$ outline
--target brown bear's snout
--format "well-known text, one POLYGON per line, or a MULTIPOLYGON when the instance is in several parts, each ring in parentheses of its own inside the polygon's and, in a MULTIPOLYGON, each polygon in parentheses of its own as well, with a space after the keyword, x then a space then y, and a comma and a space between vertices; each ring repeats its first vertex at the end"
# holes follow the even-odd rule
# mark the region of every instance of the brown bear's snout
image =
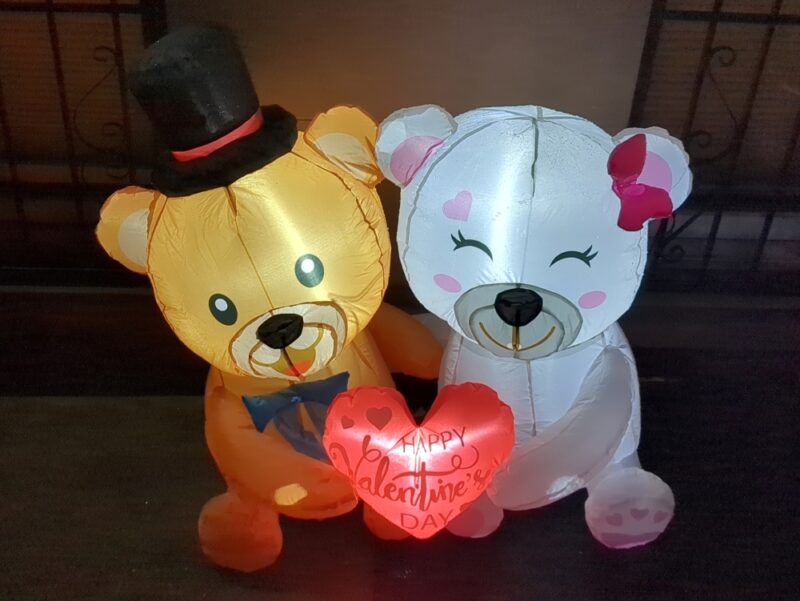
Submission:
POLYGON ((261 342, 274 349, 281 349, 285 348, 294 342, 301 334, 303 330, 304 324, 302 316, 292 313, 285 313, 272 316, 260 324, 256 332, 256 336, 261 342))

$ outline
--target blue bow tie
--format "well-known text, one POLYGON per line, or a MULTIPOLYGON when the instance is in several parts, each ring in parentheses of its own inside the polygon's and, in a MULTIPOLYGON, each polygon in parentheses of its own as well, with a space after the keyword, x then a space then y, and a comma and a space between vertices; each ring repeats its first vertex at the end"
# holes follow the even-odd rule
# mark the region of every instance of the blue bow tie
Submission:
POLYGON ((296 451, 323 462, 330 463, 321 441, 324 430, 325 420, 328 409, 333 400, 338 394, 347 390, 349 372, 342 372, 324 380, 297 384, 269 395, 243 396, 243 401, 257 430, 262 431, 273 421, 278 431, 296 451), (313 424, 315 432, 306 430, 300 415, 300 404, 313 424))

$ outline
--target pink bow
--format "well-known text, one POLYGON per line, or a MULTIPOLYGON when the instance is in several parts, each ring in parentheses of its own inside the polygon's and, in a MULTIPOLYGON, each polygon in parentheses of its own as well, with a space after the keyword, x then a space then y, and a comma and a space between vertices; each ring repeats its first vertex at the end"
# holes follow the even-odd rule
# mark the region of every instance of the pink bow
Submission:
POLYGON ((647 157, 646 136, 640 133, 633 136, 614 148, 608 160, 608 172, 613 180, 612 189, 622 202, 617 226, 627 231, 640 231, 647 220, 654 218, 664 218, 672 215, 673 209, 668 190, 637 182, 644 168, 647 157))

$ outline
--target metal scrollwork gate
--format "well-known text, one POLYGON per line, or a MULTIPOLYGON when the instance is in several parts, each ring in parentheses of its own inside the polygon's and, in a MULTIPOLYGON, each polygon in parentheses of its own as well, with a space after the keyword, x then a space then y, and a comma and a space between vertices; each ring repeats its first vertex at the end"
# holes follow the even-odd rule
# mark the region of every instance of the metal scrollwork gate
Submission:
POLYGON ((650 288, 658 288, 793 294, 800 292, 800 91, 800 2, 793 0, 654 0, 630 121, 632 125, 643 126, 658 123, 682 138, 690 155, 696 184, 691 198, 677 217, 661 223, 654 235, 647 283, 650 288))
POLYGON ((0 256, 0 284, 110 283, 115 279, 127 282, 125 275, 113 270, 95 246, 91 232, 101 202, 109 191, 122 185, 144 181, 153 143, 150 128, 127 91, 127 73, 138 60, 143 48, 166 32, 163 0, 17 0, 0 2, 0 256))

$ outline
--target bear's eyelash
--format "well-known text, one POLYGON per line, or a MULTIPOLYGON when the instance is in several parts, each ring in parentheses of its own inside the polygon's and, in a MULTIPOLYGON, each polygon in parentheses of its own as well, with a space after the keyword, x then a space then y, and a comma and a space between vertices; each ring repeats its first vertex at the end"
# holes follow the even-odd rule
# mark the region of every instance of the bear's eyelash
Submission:
POLYGON ((493 255, 488 246, 478 240, 465 238, 461 231, 458 229, 458 238, 451 234, 451 238, 455 245, 453 251, 466 247, 474 247, 484 252, 493 260, 493 255))
POLYGON ((576 251, 566 251, 559 254, 551 261, 550 266, 564 259, 573 258, 580 260, 590 267, 591 267, 591 261, 597 256, 598 252, 596 251, 592 254, 592 246, 591 246, 582 252, 576 251))

